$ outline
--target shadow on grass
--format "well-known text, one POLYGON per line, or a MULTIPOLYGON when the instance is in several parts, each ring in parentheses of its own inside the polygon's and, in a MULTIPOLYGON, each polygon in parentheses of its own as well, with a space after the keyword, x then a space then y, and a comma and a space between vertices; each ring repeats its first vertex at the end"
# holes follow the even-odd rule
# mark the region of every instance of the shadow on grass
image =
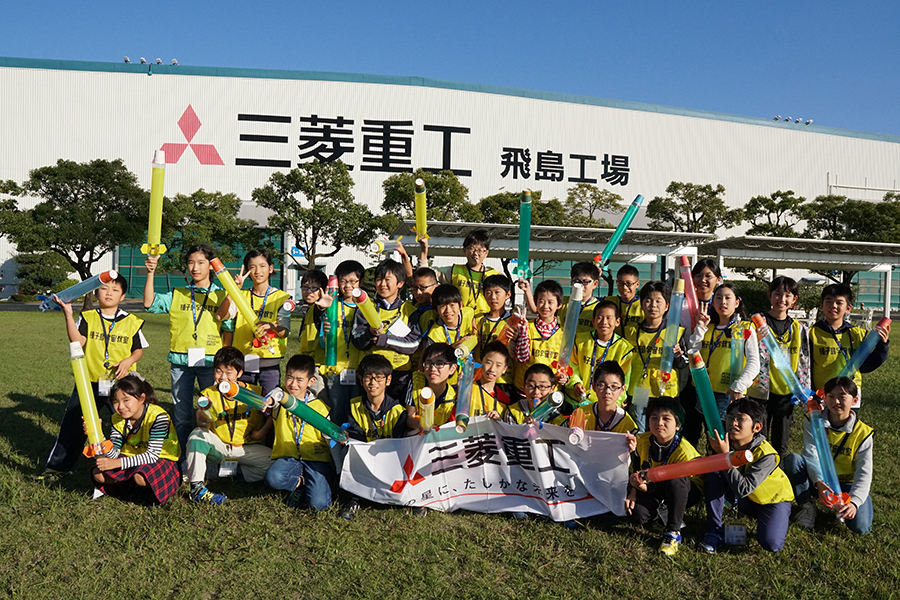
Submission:
MULTIPOLYGON (((6 395, 11 405, 0 408, 0 436, 6 439, 15 450, 14 454, 26 457, 41 469, 56 438, 56 433, 70 396, 63 394, 51 394, 45 397, 12 392, 6 395), (52 429, 52 434, 38 423, 45 420, 57 423, 52 429)), ((1 456, 0 461, 12 469, 27 474, 31 474, 35 471, 21 460, 16 460, 16 456, 1 456)))

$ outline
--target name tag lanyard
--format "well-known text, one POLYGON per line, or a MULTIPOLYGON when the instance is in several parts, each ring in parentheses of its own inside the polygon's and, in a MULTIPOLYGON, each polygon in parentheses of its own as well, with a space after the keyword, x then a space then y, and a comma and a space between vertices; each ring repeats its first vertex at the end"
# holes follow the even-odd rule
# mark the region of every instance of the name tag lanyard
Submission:
POLYGON ((107 331, 104 324, 105 319, 104 319, 100 309, 96 309, 97 313, 100 318, 100 322, 104 335, 105 350, 104 357, 104 362, 103 364, 105 369, 109 370, 111 366, 109 359, 109 347, 111 336, 115 323, 115 315, 110 322, 109 330, 107 331))
POLYGON ((207 292, 200 310, 199 317, 196 310, 195 295, 195 286, 191 285, 191 304, 193 327, 193 340, 197 341, 198 337, 197 330, 199 322, 203 315, 209 298, 209 292, 207 292))

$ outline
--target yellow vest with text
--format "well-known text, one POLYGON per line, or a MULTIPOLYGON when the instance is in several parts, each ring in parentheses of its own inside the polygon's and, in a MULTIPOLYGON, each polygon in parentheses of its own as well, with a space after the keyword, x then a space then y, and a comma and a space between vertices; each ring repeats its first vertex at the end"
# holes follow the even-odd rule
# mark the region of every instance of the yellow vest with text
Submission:
POLYGON ((531 341, 531 358, 526 362, 517 364, 515 376, 515 386, 519 391, 524 391, 525 375, 529 367, 535 364, 544 364, 549 366, 558 359, 562 344, 562 326, 558 327, 554 333, 548 338, 543 338, 538 332, 533 322, 528 322, 528 334, 531 341))
MULTIPOLYGON (((284 358, 287 344, 287 336, 283 338, 267 338, 269 343, 258 348, 253 347, 254 333, 254 325, 247 322, 239 311, 235 323, 233 346, 246 355, 256 355, 262 358, 284 358)), ((259 321, 278 324, 278 312, 286 301, 290 299, 290 294, 272 287, 265 301, 262 297, 254 295, 251 290, 241 290, 241 294, 247 299, 256 314, 259 321)))
MULTIPOLYGON (((595 298, 591 298, 590 304, 586 305, 582 304, 576 331, 576 335, 587 333, 594 331, 593 320, 594 310, 599 303, 595 298)), ((566 317, 570 302, 566 302, 558 311, 557 316, 561 324, 565 323, 566 317)))
MULTIPOLYGON (((488 319, 488 313, 483 313, 476 316, 476 334, 478 338, 478 342, 475 352, 475 360, 480 363, 482 358, 483 350, 488 344, 497 340, 499 336, 508 325, 509 317, 495 321, 488 319)), ((507 371, 498 379, 498 383, 509 384, 514 383, 517 364, 510 352, 510 358, 507 367, 507 371)))
MULTIPOLYGON (((837 376, 847 362, 840 348, 850 357, 858 349, 868 332, 864 328, 852 327, 835 336, 819 327, 813 326, 809 331, 811 350, 811 373, 812 389, 817 390, 823 388, 828 381, 837 376)), ((857 371, 853 378, 858 387, 861 387, 862 378, 861 373, 857 371)))
MULTIPOLYGON (((780 467, 776 466, 775 470, 752 492, 746 498, 758 504, 773 504, 781 502, 794 500, 793 488, 787 476, 780 467)), ((765 456, 774 455, 779 465, 781 458, 768 441, 764 440, 761 444, 752 450, 754 461, 737 469, 742 473, 752 464, 765 456)))
MULTIPOLYGON (((660 391, 660 365, 663 348, 664 328, 660 327, 658 340, 656 332, 646 332, 641 325, 630 324, 626 331, 625 337, 634 347, 634 354, 632 360, 632 375, 629 383, 628 394, 633 396, 636 388, 640 386, 650 387, 650 397, 677 397, 679 392, 678 369, 674 368, 671 373, 670 384, 663 395, 660 391), (647 377, 643 378, 645 361, 647 364, 647 377), (655 339, 655 344, 651 346, 655 339)), ((678 339, 680 340, 684 332, 684 328, 679 328, 678 339)))
MULTIPOLYGON (((151 428, 160 414, 167 414, 160 406, 148 403, 145 414, 138 431, 126 436, 125 431, 124 419, 117 414, 112 415, 112 426, 122 435, 123 443, 120 452, 122 456, 135 456, 147 452, 151 428)), ((164 441, 160 455, 160 459, 176 461, 180 458, 181 452, 173 422, 170 417, 167 437, 164 441)))
POLYGON ((835 431, 830 428, 825 428, 831 448, 833 457, 835 452, 839 454, 834 457, 835 467, 840 483, 852 483, 855 477, 857 452, 864 441, 874 434, 874 429, 857 419, 852 431, 848 433, 835 431), (840 446, 845 437, 845 442, 840 446))
POLYGON ((172 293, 172 301, 170 309, 170 352, 183 354, 187 353, 189 347, 204 347, 206 356, 212 356, 222 347, 221 324, 215 317, 215 313, 228 294, 225 290, 217 290, 204 294, 197 292, 194 296, 193 311, 192 309, 191 290, 184 288, 175 288, 172 293), (197 315, 196 338, 193 317, 195 311, 197 315))
MULTIPOLYGON (((713 391, 719 393, 727 393, 731 384, 731 352, 732 336, 741 330, 754 328, 750 321, 738 321, 731 326, 720 330, 714 326, 710 326, 702 339, 700 353, 706 365, 713 391), (715 344, 711 354, 709 348, 715 344)), ((746 363, 746 355, 742 352, 740 371, 742 371, 746 363)))
MULTIPOLYGON (((265 417, 260 411, 253 409, 239 402, 223 397, 219 392, 218 387, 214 385, 202 391, 200 395, 209 397, 212 403, 211 409, 218 415, 213 432, 225 443, 234 446, 238 446, 261 443, 251 438, 251 433, 262 427, 265 421, 265 417), (229 426, 233 425, 233 435, 229 426)), ((247 383, 246 387, 257 394, 261 394, 261 387, 247 383)))
MULTIPOLYGON (((95 383, 100 377, 115 373, 114 369, 105 367, 106 339, 109 338, 109 364, 113 365, 131 356, 134 336, 137 336, 144 322, 135 316, 130 314, 114 322, 112 329, 109 328, 110 321, 101 317, 96 310, 82 312, 81 317, 86 322, 88 330, 84 347, 85 360, 90 380, 95 383)), ((131 364, 129 371, 135 370, 135 364, 131 364)))
MULTIPOLYGON (((801 325, 796 319, 791 319, 791 324, 784 336, 780 336, 776 335, 774 330, 770 329, 778 344, 782 350, 789 359, 791 368, 796 374, 798 370, 800 362, 800 347, 802 342, 801 325)), ((769 377, 770 381, 770 393, 780 395, 792 395, 792 390, 786 381, 770 361, 769 377)))
MULTIPOLYGON (((571 397, 575 398, 573 387, 580 382, 588 393, 588 399, 592 402, 597 402, 597 395, 592 388, 592 377, 597 368, 604 362, 616 362, 621 367, 625 374, 625 387, 627 391, 631 379, 632 363, 634 359, 634 349, 632 344, 617 334, 613 334, 612 340, 606 345, 598 341, 594 332, 590 332, 586 334, 577 335, 570 364, 575 372, 566 385, 567 394, 571 397)), ((620 404, 624 403, 625 393, 619 400, 620 404)))
MULTIPOLYGON (((307 461, 330 462, 331 456, 329 443, 323 434, 318 430, 281 407, 274 422, 274 442, 271 456, 273 460, 286 457, 307 461)), ((313 399, 307 405, 323 416, 328 417, 329 409, 321 400, 313 399)))
POLYGON ((394 430, 399 420, 406 418, 406 411, 402 405, 398 404, 392 407, 387 413, 382 420, 374 422, 369 413, 365 408, 363 397, 356 397, 351 400, 350 405, 350 416, 361 428, 366 433, 366 442, 372 442, 378 439, 392 438, 394 430))
POLYGON ((499 274, 495 269, 485 266, 483 272, 469 270, 465 264, 461 265, 453 265, 451 272, 450 283, 455 286, 460 290, 462 297, 462 306, 472 308, 477 313, 486 313, 490 310, 483 294, 483 280, 487 277, 499 274))
MULTIPOLYGON (((652 433, 647 432, 636 435, 637 443, 636 452, 639 458, 640 469, 645 470, 654 467, 661 466, 663 463, 651 459, 650 452, 652 433)), ((672 452, 665 464, 675 464, 692 460, 700 456, 694 447, 685 438, 680 438, 678 445, 672 452)), ((690 480, 702 490, 704 489, 703 475, 690 476, 690 480)))
MULTIPOLYGON (((409 325, 410 323, 410 318, 416 311, 415 307, 409 302, 404 302, 398 308, 389 310, 381 307, 376 304, 376 308, 383 325, 385 328, 394 324, 398 319, 409 325)), ((404 354, 388 348, 379 348, 374 346, 368 353, 381 355, 388 359, 392 364, 392 368, 396 371, 408 371, 412 370, 412 355, 404 354)))
POLYGON ((617 328, 616 332, 625 337, 625 330, 628 325, 635 324, 640 324, 645 318, 639 297, 636 294, 631 303, 624 302, 620 296, 612 295, 604 298, 603 300, 613 302, 619 307, 620 313, 620 324, 617 328))
MULTIPOLYGON (((434 410, 434 426, 441 426, 451 421, 455 421, 455 413, 457 393, 457 389, 448 383, 444 397, 439 403, 437 399, 434 410)), ((421 415, 421 405, 419 401, 422 389, 428 384, 423 372, 414 372, 412 376, 412 396, 415 406, 417 415, 421 415)))

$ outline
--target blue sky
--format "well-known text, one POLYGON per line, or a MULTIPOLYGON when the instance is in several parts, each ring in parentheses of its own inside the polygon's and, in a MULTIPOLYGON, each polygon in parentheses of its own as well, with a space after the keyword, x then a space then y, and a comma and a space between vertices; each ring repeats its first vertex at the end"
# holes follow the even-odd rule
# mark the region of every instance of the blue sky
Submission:
POLYGON ((900 135, 900 2, 877 0, 866 2, 547 2, 299 2, 165 2, 148 3, 90 2, 73 4, 54 1, 6 4, 0 56, 120 62, 122 57, 177 60, 183 65, 410 75, 640 102, 766 118, 781 115, 813 119, 816 125, 900 135))

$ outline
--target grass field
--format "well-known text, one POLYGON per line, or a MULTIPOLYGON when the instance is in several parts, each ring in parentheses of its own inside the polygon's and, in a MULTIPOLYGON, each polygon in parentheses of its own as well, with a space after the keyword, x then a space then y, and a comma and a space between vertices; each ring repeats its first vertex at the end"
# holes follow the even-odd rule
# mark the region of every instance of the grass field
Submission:
MULTIPOLYGON (((687 515, 686 545, 674 559, 657 554, 660 534, 624 524, 587 523, 574 532, 542 518, 519 522, 497 515, 429 513, 425 519, 414 519, 406 509, 364 510, 351 522, 340 519, 337 505, 321 514, 285 508, 281 496, 260 485, 235 484, 226 489, 230 499, 225 507, 193 505, 183 493, 156 510, 107 499, 89 501, 88 460, 81 460, 74 475, 52 485, 32 479, 42 469, 72 384, 62 315, 0 311, 0 596, 14 598, 376 598, 823 598, 900 598, 900 468, 897 463, 900 361, 895 355, 876 373, 865 376, 863 419, 875 427, 874 532, 856 537, 822 511, 814 533, 791 526, 784 551, 774 555, 763 552, 753 540, 744 548, 712 556, 699 553, 693 544, 703 533, 703 509, 692 508, 687 515)), ((138 367, 155 386, 165 408, 169 409, 168 322, 166 315, 140 315, 146 319, 145 334, 151 344, 138 367)))

